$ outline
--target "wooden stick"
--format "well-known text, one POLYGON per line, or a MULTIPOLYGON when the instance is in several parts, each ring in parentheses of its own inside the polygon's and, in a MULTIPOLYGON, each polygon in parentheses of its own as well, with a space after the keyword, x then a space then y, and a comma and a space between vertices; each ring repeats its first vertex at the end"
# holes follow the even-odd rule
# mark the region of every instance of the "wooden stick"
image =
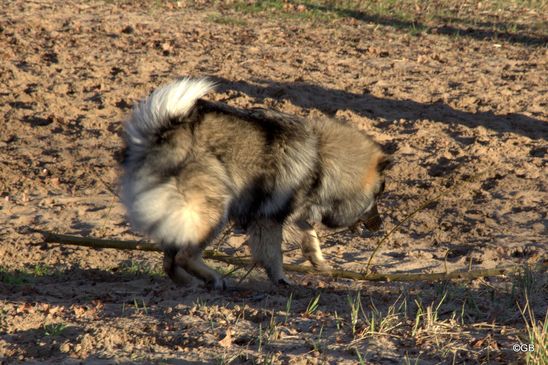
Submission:
POLYGON ((436 201, 441 194, 441 193, 424 203, 407 216, 395 226, 379 240, 368 261, 365 270, 364 269, 365 274, 368 274, 374 257, 380 248, 384 241, 385 241, 402 225, 416 214, 424 209, 429 205, 436 201))
MULTIPOLYGON (((456 271, 444 273, 371 273, 367 274, 344 270, 316 271, 315 268, 293 264, 284 264, 284 270, 289 271, 306 274, 314 273, 315 274, 335 278, 343 278, 355 280, 378 281, 413 282, 423 281, 430 282, 454 279, 473 279, 481 277, 504 275, 517 272, 524 268, 521 266, 506 266, 487 269, 482 269, 467 271, 456 271)), ((67 235, 44 231, 36 231, 44 235, 44 241, 50 243, 56 243, 83 246, 102 249, 107 248, 127 250, 162 251, 157 245, 145 242, 132 240, 98 239, 98 238, 67 235)), ((205 250, 203 256, 207 259, 218 261, 238 266, 246 266, 255 265, 251 259, 243 257, 225 255, 211 250, 205 250)), ((548 264, 544 263, 539 265, 539 269, 543 270, 547 268, 548 264)))

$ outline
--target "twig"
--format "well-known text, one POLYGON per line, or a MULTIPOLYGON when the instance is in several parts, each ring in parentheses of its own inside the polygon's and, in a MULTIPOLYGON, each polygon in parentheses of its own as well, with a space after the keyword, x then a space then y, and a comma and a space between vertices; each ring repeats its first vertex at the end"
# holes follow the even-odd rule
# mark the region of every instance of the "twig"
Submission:
MULTIPOLYGON (((293 264, 284 264, 284 270, 289 271, 308 274, 313 273, 319 275, 337 278, 343 278, 356 280, 377 281, 387 281, 410 282, 424 281, 429 282, 454 279, 473 279, 481 277, 504 275, 517 272, 523 269, 521 266, 507 266, 488 269, 483 269, 468 271, 459 271, 435 273, 371 273, 367 274, 344 270, 316 271, 315 268, 293 264)), ((45 242, 54 243, 83 246, 95 248, 107 248, 128 250, 161 251, 158 246, 150 243, 140 241, 130 240, 125 241, 110 239, 101 239, 90 237, 85 237, 59 234, 46 231, 35 231, 43 234, 45 242)), ((204 258, 227 263, 237 266, 246 266, 255 265, 251 259, 221 254, 211 250, 206 250, 204 253, 204 258)), ((547 268, 548 264, 542 263, 538 268, 543 270, 547 268)))
POLYGON ((241 284, 246 277, 249 276, 250 273, 256 268, 256 264, 254 263, 248 270, 244 276, 240 278, 240 281, 239 279, 238 284, 241 284))
MULTIPOLYGON (((447 189, 443 192, 440 192, 433 197, 434 198, 429 199, 408 215, 379 240, 368 261, 366 267, 363 272, 368 275, 372 263, 374 258, 381 246, 400 226, 411 218, 416 214, 429 206, 429 205, 438 201, 438 198, 445 194, 454 189, 455 185, 447 189)), ((469 180, 472 181, 478 179, 486 173, 486 171, 482 171, 470 177, 469 180)), ((451 177, 449 177, 444 185, 447 186, 447 183, 451 181, 451 177)))
POLYGON ((215 251, 219 251, 219 248, 221 244, 225 242, 225 241, 231 233, 234 225, 232 224, 225 228, 223 233, 220 238, 217 239, 217 242, 215 246, 215 251))

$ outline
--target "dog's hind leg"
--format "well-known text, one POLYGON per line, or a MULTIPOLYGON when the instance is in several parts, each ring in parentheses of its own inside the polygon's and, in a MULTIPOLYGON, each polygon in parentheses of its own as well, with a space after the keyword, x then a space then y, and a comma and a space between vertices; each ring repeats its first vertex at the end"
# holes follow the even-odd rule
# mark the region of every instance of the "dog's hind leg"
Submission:
POLYGON ((183 268, 176 264, 175 259, 177 253, 177 249, 171 248, 172 247, 164 249, 164 253, 163 264, 164 271, 172 281, 178 284, 185 285, 189 285, 193 280, 193 276, 186 272, 183 268))
POLYGON ((213 289, 226 289, 226 284, 223 278, 219 274, 204 263, 202 256, 202 249, 197 250, 190 248, 184 249, 180 249, 175 256, 175 262, 179 267, 180 270, 182 268, 186 271, 191 273, 202 280, 213 289))
POLYGON ((265 269, 270 280, 275 284, 289 285, 291 284, 284 275, 283 266, 282 246, 283 228, 281 224, 268 220, 260 220, 252 223, 248 228, 248 233, 249 237, 248 241, 254 261, 265 269))
POLYGON ((206 265, 202 257, 202 253, 209 243, 215 238, 227 221, 227 211, 231 195, 230 190, 227 186, 227 178, 223 167, 217 159, 202 155, 201 160, 192 160, 187 162, 176 178, 177 198, 168 203, 172 208, 168 219, 158 226, 158 230, 169 232, 172 238, 171 243, 177 251, 175 254, 174 263, 185 272, 202 280, 209 286, 215 289, 222 289, 226 287, 224 280, 216 271, 206 265))
POLYGON ((175 246, 176 252, 173 263, 179 268, 205 282, 206 284, 215 289, 224 289, 226 286, 224 280, 217 272, 206 265, 202 257, 202 252, 208 244, 219 232, 224 225, 223 210, 220 202, 210 197, 206 197, 202 192, 191 192, 185 194, 186 202, 178 211, 181 221, 182 229, 180 230, 179 241, 175 246))

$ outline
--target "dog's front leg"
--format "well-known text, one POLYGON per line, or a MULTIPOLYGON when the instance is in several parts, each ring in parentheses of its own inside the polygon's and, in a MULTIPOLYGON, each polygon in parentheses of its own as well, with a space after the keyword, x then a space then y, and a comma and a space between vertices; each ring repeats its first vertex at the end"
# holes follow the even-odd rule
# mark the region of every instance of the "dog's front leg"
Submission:
POLYGON ((300 221, 295 224, 300 230, 302 235, 300 244, 303 255, 306 258, 311 262, 315 269, 319 271, 327 271, 331 269, 330 265, 326 261, 323 256, 320 245, 320 241, 316 232, 312 225, 304 221, 300 221))
POLYGON ((290 281, 285 277, 283 269, 282 242, 283 225, 269 220, 259 220, 251 224, 248 228, 249 239, 248 241, 254 261, 258 264, 264 267, 270 279, 274 284, 291 285, 290 281))
POLYGON ((297 220, 290 223, 286 223, 284 226, 284 241, 293 244, 298 244, 300 247, 303 255, 313 266, 317 271, 329 271, 331 267, 324 258, 322 253, 318 236, 313 226, 304 220, 297 220))

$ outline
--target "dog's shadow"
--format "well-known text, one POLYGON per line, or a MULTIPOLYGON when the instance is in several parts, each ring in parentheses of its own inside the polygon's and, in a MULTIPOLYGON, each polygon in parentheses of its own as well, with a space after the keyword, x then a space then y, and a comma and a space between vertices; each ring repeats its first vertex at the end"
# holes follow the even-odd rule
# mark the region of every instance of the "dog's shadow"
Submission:
MULTIPOLYGON (((382 119, 386 122, 381 122, 377 125, 382 128, 395 120, 406 119, 412 122, 425 119, 450 124, 459 124, 472 128, 482 126, 499 134, 510 133, 521 135, 533 139, 548 140, 548 122, 516 113, 500 115, 490 112, 483 112, 473 113, 455 109, 442 102, 430 103, 422 103, 411 100, 400 100, 379 98, 367 93, 358 94, 340 90, 327 88, 305 82, 279 82, 270 80, 256 79, 251 82, 230 80, 212 75, 211 79, 216 82, 218 91, 222 93, 232 90, 245 94, 254 99, 258 103, 262 103, 268 98, 281 101, 286 100, 297 106, 307 109, 315 108, 327 115, 332 116, 336 114, 338 110, 350 110, 361 116, 373 119, 382 119)), ((452 137, 459 141, 460 136, 456 135, 452 137)))

